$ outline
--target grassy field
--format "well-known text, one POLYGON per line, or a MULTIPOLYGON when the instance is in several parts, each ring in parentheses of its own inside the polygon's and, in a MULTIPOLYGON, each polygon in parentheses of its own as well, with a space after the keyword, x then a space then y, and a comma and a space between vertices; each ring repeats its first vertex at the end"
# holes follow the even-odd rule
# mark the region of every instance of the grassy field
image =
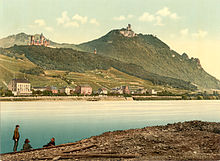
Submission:
POLYGON ((16 78, 26 78, 31 82, 32 86, 38 86, 55 85, 59 84, 60 86, 62 85, 66 85, 68 84, 64 81, 58 78, 49 77, 44 75, 39 75, 41 76, 26 74, 19 72, 24 69, 29 69, 34 68, 37 66, 34 64, 26 59, 17 59, 5 56, 0 54, 0 76, 1 74, 0 81, 0 86, 6 88, 6 84, 8 84, 11 79, 16 78))
POLYGON ((27 69, 34 68, 35 66, 33 63, 27 60, 16 59, 14 58, 9 57, 2 55, 0 55, 0 76, 1 74, 0 81, 0 86, 6 87, 5 86, 5 83, 9 83, 8 82, 14 77, 24 77, 24 75, 20 72, 18 72, 22 69, 27 69))

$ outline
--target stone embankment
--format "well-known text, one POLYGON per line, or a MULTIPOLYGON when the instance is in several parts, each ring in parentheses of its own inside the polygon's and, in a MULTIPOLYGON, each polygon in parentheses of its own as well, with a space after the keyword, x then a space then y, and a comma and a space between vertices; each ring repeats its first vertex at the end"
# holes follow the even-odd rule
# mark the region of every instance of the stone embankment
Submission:
POLYGON ((0 101, 130 101, 137 100, 135 101, 153 100, 180 100, 183 98, 180 96, 134 96, 130 97, 120 96, 109 96, 102 95, 98 96, 31 96, 21 97, 23 96, 15 97, 0 97, 0 101))
POLYGON ((107 132, 99 136, 96 136, 73 143, 65 144, 49 148, 36 149, 32 151, 6 154, 1 154, 1 160, 17 160, 15 161, 24 160, 69 160, 109 160, 113 161, 124 160, 133 160, 137 161, 144 160, 220 160, 220 123, 195 121, 188 122, 169 124, 165 126, 159 126, 147 127, 140 129, 133 129, 121 131, 107 132))
POLYGON ((0 101, 127 101, 127 98, 122 96, 39 96, 33 97, 28 96, 26 97, 0 97, 0 101))

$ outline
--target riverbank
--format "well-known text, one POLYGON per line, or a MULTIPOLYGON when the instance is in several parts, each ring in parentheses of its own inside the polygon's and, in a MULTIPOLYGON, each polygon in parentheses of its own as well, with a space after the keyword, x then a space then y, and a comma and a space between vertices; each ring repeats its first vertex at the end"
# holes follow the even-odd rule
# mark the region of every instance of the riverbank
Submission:
POLYGON ((32 97, 34 96, 28 97, 29 96, 23 97, 0 97, 0 101, 132 101, 137 100, 135 101, 148 100, 180 100, 183 98, 180 96, 134 96, 130 97, 118 96, 106 96, 100 95, 102 96, 40 96, 32 97))
POLYGON ((169 124, 165 126, 157 126, 147 127, 140 129, 133 129, 121 131, 107 132, 99 136, 95 136, 73 143, 59 145, 54 147, 37 149, 28 152, 24 152, 1 154, 1 160, 77 160, 75 159, 84 160, 111 160, 126 159, 138 161, 139 160, 220 160, 220 123, 195 121, 181 123, 169 124))

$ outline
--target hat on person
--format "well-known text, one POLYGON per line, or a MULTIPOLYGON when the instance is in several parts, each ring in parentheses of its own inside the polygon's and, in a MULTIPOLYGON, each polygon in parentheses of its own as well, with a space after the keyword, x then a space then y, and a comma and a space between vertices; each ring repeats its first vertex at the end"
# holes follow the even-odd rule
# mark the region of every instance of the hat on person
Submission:
POLYGON ((30 141, 27 139, 25 139, 25 143, 29 143, 30 141))

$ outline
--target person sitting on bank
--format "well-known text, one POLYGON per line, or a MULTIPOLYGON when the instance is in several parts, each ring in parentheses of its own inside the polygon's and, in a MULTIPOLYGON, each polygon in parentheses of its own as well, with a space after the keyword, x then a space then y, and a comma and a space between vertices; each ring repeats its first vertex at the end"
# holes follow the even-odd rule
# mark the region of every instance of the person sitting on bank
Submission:
POLYGON ((21 150, 26 151, 33 149, 32 148, 30 144, 28 143, 31 142, 27 139, 25 139, 25 144, 24 142, 23 149, 21 150))
POLYGON ((52 138, 50 142, 46 145, 42 146, 44 147, 55 146, 55 138, 52 138))

